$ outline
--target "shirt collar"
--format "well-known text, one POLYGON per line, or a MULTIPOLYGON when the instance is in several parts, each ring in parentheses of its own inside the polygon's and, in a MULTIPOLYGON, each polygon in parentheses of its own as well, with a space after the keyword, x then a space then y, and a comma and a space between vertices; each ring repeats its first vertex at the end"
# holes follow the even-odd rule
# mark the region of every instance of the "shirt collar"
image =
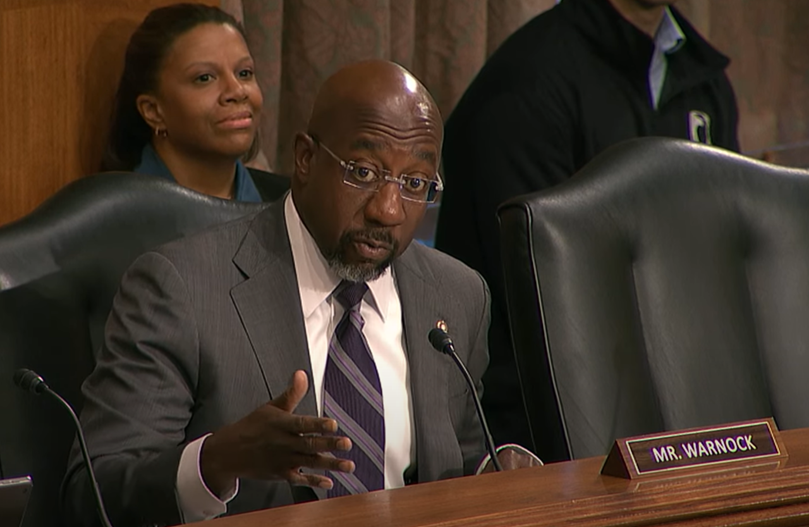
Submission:
POLYGON ((148 174, 161 177, 170 181, 176 181, 168 168, 151 145, 150 143, 147 143, 142 150, 140 162, 132 171, 136 173, 148 174))
MULTIPOLYGON (((177 182, 170 171, 151 144, 147 142, 142 151, 140 164, 135 167, 132 171, 136 173, 142 173, 162 177, 170 181, 177 182)), ((253 202, 261 202, 262 200, 249 172, 241 161, 237 161, 234 185, 235 191, 235 198, 238 201, 253 202)))
POLYGON ((687 38, 671 12, 670 8, 666 7, 664 11, 664 15, 655 35, 654 42, 657 49, 664 53, 673 53, 682 46, 687 38))
POLYGON ((235 199, 239 201, 257 203, 262 201, 261 196, 248 170, 241 161, 237 161, 236 166, 235 183, 234 181, 235 191, 235 199))
MULTIPOLYGON (((322 303, 328 301, 335 288, 340 284, 341 280, 331 269, 316 244, 313 238, 302 222, 290 193, 285 198, 284 210, 287 228, 299 289, 304 319, 308 319, 322 303)), ((367 283, 371 297, 366 296, 366 300, 371 307, 377 311, 384 322, 389 312, 390 304, 396 297, 395 284, 390 266, 380 277, 367 283)))

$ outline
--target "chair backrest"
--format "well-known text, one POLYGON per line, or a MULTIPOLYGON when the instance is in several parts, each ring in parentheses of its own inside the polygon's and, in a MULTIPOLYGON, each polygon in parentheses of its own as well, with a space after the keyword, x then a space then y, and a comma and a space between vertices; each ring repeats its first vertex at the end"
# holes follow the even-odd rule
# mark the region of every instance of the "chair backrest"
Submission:
POLYGON ((809 427, 809 172, 773 166, 714 148, 674 139, 649 138, 629 141, 604 152, 563 185, 506 202, 500 209, 502 248, 510 322, 523 392, 538 453, 549 460, 604 455, 616 438, 774 415, 780 428, 809 427))
POLYGON ((25 218, 0 228, 0 296, 0 415, 4 416, 0 432, 0 461, 5 478, 30 474, 35 484, 24 522, 24 527, 59 526, 59 489, 74 435, 70 419, 53 401, 31 395, 12 386, 12 373, 22 367, 34 369, 78 410, 82 404, 80 385, 94 366, 94 356, 103 338, 103 328, 122 273, 140 253, 170 240, 261 210, 266 204, 233 202, 205 196, 156 177, 130 174, 98 174, 70 184, 25 218))

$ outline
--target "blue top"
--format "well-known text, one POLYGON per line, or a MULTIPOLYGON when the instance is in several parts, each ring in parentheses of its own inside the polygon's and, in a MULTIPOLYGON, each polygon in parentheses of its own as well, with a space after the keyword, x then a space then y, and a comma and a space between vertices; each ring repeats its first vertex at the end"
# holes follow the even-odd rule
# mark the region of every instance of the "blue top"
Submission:
MULTIPOLYGON (((147 143, 142 152, 140 164, 135 167, 132 171, 136 173, 148 174, 162 177, 168 180, 177 182, 168 168, 151 145, 147 143)), ((261 202, 262 199, 249 172, 240 160, 236 164, 235 183, 235 200, 249 202, 261 202)))

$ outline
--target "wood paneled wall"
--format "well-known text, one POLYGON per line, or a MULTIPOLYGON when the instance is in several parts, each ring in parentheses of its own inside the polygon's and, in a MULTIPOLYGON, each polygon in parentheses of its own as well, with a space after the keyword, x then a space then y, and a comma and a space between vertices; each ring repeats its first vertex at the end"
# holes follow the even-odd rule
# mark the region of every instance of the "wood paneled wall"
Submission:
MULTIPOLYGON (((29 212, 66 183, 97 170, 105 143, 112 100, 122 67, 124 51, 131 33, 149 11, 158 6, 172 3, 177 0, 0 0, 0 225, 15 219, 29 212)), ((218 5, 217 1, 203 0, 212 5, 218 5)))

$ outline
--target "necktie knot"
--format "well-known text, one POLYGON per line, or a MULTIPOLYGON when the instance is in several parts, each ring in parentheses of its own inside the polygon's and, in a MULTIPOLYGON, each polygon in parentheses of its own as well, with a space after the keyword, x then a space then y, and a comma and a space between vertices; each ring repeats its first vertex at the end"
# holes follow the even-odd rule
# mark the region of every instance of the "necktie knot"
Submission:
POLYGON ((349 282, 344 280, 336 289, 335 297, 340 303, 346 311, 355 310, 368 290, 368 285, 364 282, 349 282))

